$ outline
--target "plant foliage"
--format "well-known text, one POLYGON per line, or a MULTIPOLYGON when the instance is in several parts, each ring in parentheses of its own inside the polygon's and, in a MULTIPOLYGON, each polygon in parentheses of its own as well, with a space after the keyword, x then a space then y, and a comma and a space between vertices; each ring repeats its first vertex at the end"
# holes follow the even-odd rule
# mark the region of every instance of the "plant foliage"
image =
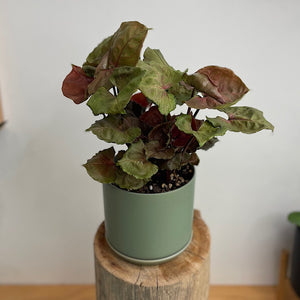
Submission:
POLYGON ((297 211, 293 212, 288 215, 288 219, 291 223, 296 225, 300 227, 300 211, 295 212, 297 211))
POLYGON ((78 105, 88 99, 87 103, 94 115, 100 117, 88 130, 107 143, 126 145, 127 149, 116 153, 113 147, 100 151, 83 165, 93 179, 103 183, 112 183, 129 190, 139 189, 149 181, 153 175, 162 170, 179 170, 186 164, 198 165, 199 161, 196 150, 209 150, 218 140, 217 136, 223 136, 227 131, 240 132, 250 134, 265 129, 273 130, 274 126, 265 119, 262 112, 254 108, 242 106, 233 106, 248 92, 248 88, 232 70, 217 66, 207 66, 190 75, 186 71, 182 72, 171 67, 158 49, 147 48, 141 60, 140 55, 142 46, 149 29, 137 21, 123 22, 119 29, 112 35, 104 40, 90 53, 81 67, 72 65, 72 69, 63 82, 62 93, 78 105), (227 114, 228 118, 219 116, 215 118, 197 119, 197 115, 200 109, 212 109, 227 114), (185 106, 188 112, 179 114, 174 113, 176 106, 185 106))

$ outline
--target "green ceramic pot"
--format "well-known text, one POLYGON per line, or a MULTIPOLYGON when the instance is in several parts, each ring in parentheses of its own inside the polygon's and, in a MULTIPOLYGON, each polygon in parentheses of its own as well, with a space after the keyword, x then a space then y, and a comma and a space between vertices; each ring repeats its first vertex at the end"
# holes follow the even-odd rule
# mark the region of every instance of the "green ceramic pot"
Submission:
POLYGON ((164 262, 180 254, 190 243, 192 235, 195 175, 194 173, 192 180, 182 187, 176 190, 163 193, 151 194, 144 194, 125 191, 115 186, 108 184, 103 184, 106 240, 112 249, 118 254, 129 261, 140 264, 156 264, 164 262))

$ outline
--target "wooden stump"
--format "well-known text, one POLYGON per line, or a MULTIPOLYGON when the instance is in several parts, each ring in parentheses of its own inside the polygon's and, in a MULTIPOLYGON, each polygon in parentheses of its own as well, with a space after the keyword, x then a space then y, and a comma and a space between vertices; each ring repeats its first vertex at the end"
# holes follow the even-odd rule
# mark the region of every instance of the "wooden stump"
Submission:
POLYGON ((187 249, 177 257, 170 261, 157 266, 141 266, 132 264, 117 256, 109 247, 105 239, 105 232, 104 221, 100 226, 96 234, 94 242, 95 265, 96 285, 97 300, 146 300, 150 299, 171 300, 207 300, 209 292, 209 272, 210 264, 209 260, 210 242, 210 236, 208 228, 202 219, 199 210, 194 210, 193 233, 193 238, 187 249))
POLYGON ((287 250, 283 250, 281 254, 280 270, 279 275, 279 281, 277 289, 277 299, 280 300, 300 300, 293 288, 287 275, 288 267, 289 254, 287 250))

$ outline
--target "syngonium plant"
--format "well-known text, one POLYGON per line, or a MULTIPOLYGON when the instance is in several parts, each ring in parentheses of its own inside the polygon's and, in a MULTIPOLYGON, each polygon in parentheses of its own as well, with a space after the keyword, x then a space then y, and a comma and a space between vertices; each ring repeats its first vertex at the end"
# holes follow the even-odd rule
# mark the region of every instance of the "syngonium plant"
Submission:
POLYGON ((200 161, 195 151, 209 149, 218 141, 217 136, 223 136, 227 131, 240 132, 250 134, 265 129, 273 130, 274 126, 264 118, 262 112, 254 108, 245 106, 233 106, 248 92, 248 88, 232 70, 217 66, 207 66, 190 75, 185 71, 176 70, 167 63, 160 50, 148 48, 144 51, 143 60, 140 59, 140 53, 149 28, 138 22, 133 21, 122 23, 119 29, 112 35, 102 41, 88 56, 82 67, 72 65, 72 70, 63 81, 62 90, 64 95, 78 104, 86 100, 94 115, 101 117, 88 130, 105 142, 126 145, 126 149, 116 153, 113 147, 100 151, 83 165, 92 178, 103 183, 111 183, 128 190, 137 190, 149 182, 154 174, 161 172, 176 172, 186 165, 197 165, 200 161), (219 117, 202 119, 196 118, 200 109, 211 109, 227 114, 228 118, 219 117), (175 114, 174 109, 180 105, 186 113, 175 114))

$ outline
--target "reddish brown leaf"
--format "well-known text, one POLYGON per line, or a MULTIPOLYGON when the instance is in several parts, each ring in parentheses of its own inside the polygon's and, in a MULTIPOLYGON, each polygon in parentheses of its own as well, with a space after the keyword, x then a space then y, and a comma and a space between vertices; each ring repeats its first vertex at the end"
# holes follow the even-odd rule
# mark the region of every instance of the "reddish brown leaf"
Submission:
MULTIPOLYGON (((114 34, 111 39, 105 40, 100 48, 102 57, 96 69, 94 76, 95 80, 88 88, 89 94, 94 94, 99 88, 105 86, 108 90, 110 87, 110 78, 113 73, 115 68, 122 66, 135 66, 139 59, 142 46, 148 31, 147 27, 140 23, 135 21, 123 22, 118 30, 114 34)), ((101 58, 97 57, 97 61, 101 58)))
POLYGON ((142 106, 143 107, 147 107, 149 104, 146 97, 145 97, 142 92, 135 94, 131 97, 131 101, 132 101, 142 106))
POLYGON ((162 159, 171 159, 174 155, 175 153, 173 148, 167 148, 161 145, 160 145, 159 141, 155 140, 153 141, 148 142, 150 143, 145 144, 145 152, 147 159, 151 158, 162 159))
POLYGON ((191 100, 186 101, 186 103, 189 107, 197 109, 214 108, 218 107, 218 106, 222 105, 220 102, 213 98, 209 96, 204 95, 204 97, 201 97, 197 95, 190 99, 191 100))
POLYGON ((153 128, 150 132, 148 136, 149 141, 155 140, 159 142, 161 146, 167 145, 166 144, 169 139, 170 123, 168 122, 160 124, 159 124, 153 128))
POLYGON ((188 106, 199 109, 206 108, 214 108, 221 105, 228 104, 232 105, 236 102, 245 94, 250 90, 247 87, 237 75, 231 70, 227 68, 216 66, 208 66, 198 70, 187 78, 189 84, 190 84, 203 94, 204 97, 197 96, 186 102, 188 106))
POLYGON ((201 120, 195 119, 192 115, 192 119, 191 126, 194 131, 197 131, 203 123, 203 121, 201 120))
POLYGON ((68 74, 64 80, 62 85, 62 89, 63 95, 73 100, 76 104, 80 104, 88 98, 88 94, 87 90, 88 86, 93 80, 93 78, 88 77, 84 72, 81 67, 76 66, 72 64, 72 69, 70 73, 68 74))
POLYGON ((154 127, 159 124, 163 123, 165 118, 164 117, 159 111, 159 110, 157 106, 152 106, 151 108, 140 116, 140 120, 144 122, 152 127, 154 127))
POLYGON ((191 134, 187 134, 179 130, 177 126, 175 125, 172 130, 171 134, 172 138, 172 145, 176 147, 184 147, 188 142, 192 136, 191 134))
POLYGON ((198 73, 206 75, 213 85, 217 87, 218 91, 223 99, 226 103, 235 101, 240 98, 249 91, 249 90, 239 77, 230 69, 222 67, 216 66, 207 66, 197 71, 198 73))
POLYGON ((117 168, 114 162, 114 160, 115 152, 113 147, 111 147, 111 148, 100 151, 87 161, 87 163, 83 165, 86 169, 88 173, 93 179, 98 181, 102 183, 111 183, 115 181, 117 168))
POLYGON ((112 74, 114 70, 113 68, 108 68, 108 58, 109 52, 107 51, 103 56, 95 71, 94 78, 93 82, 88 86, 88 93, 91 95, 95 93, 98 89, 99 88, 105 86, 103 87, 109 88, 110 84, 109 79, 112 74))

